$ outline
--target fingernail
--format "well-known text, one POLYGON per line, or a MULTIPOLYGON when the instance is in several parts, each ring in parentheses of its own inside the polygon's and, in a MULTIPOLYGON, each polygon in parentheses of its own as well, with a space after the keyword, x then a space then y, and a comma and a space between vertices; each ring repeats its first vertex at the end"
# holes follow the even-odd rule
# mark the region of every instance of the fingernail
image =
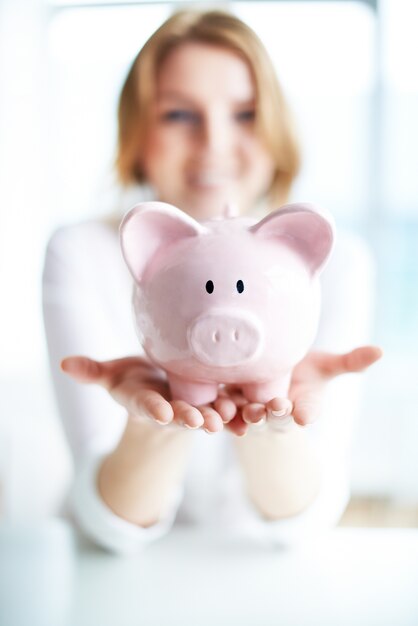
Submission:
POLYGON ((279 411, 271 411, 271 414, 276 417, 282 417, 287 414, 287 409, 283 409, 279 411))
POLYGON ((245 423, 250 426, 259 424, 265 421, 267 416, 265 411, 264 411, 258 415, 260 415, 260 416, 258 420, 256 422, 249 419, 244 418, 244 415, 242 418, 245 423))
POLYGON ((260 428, 265 425, 267 419, 263 418, 256 422, 253 422, 251 425, 252 429, 257 428, 255 429, 260 428))
POLYGON ((215 433, 212 431, 207 430, 209 429, 204 428, 204 431, 209 434, 211 435, 215 433))
POLYGON ((163 421, 156 419, 155 420, 156 422, 161 425, 166 425, 170 422, 163 421))

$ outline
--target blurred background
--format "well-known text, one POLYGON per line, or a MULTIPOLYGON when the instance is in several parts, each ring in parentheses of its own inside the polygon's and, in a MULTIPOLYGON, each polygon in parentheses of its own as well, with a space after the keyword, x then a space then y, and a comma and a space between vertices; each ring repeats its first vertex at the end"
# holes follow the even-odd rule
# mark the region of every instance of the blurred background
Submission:
MULTIPOLYGON (((377 297, 373 342, 383 347, 386 357, 367 374, 360 428, 355 440, 352 477, 353 498, 343 522, 368 525, 418 525, 418 172, 418 3, 414 0, 374 0, 227 2, 209 5, 231 9, 253 27, 267 46, 296 117, 304 153, 304 164, 292 199, 308 199, 332 210, 339 227, 349 229, 366 238, 375 256, 378 272, 377 297)), ((112 207, 111 172, 115 146, 117 97, 130 63, 147 38, 171 12, 187 3, 167 2, 100 2, 29 0, 0 0, 0 517, 11 520, 40 518, 56 511, 71 477, 71 462, 51 395, 41 313, 41 274, 45 244, 54 227, 80 219, 105 215, 112 207)))

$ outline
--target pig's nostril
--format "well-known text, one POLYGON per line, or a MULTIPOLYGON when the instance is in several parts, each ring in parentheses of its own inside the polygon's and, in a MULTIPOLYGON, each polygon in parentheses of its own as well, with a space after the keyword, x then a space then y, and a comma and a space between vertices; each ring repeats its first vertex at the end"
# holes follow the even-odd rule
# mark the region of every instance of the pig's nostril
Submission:
POLYGON ((234 341, 238 341, 239 337, 239 333, 236 329, 233 334, 233 339, 234 341))
POLYGON ((217 331, 215 331, 212 336, 213 343, 214 342, 219 342, 220 338, 219 332, 217 331))

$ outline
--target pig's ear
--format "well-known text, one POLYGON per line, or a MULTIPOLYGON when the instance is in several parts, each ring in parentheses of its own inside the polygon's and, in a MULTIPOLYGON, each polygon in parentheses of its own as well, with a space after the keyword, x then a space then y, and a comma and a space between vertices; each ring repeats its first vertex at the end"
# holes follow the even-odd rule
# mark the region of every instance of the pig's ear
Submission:
POLYGON ((174 206, 160 202, 145 202, 135 206, 124 216, 119 229, 122 252, 125 260, 135 280, 140 282, 146 268, 158 251, 169 244, 184 238, 198 235, 207 232, 205 228, 192 218, 174 206))
POLYGON ((323 210, 318 208, 311 204, 303 203, 287 204, 268 215, 249 229, 256 236, 280 241, 294 250, 304 259, 312 275, 321 272, 331 252, 333 246, 335 229, 332 216, 323 210))

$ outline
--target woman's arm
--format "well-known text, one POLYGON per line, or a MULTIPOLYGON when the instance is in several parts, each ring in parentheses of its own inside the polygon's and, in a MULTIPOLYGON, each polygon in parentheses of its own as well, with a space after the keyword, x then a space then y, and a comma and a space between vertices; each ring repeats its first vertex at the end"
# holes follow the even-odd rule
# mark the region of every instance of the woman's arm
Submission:
MULTIPOLYGON (((309 353, 294 370, 289 390, 290 403, 277 398, 266 405, 264 413, 260 412, 260 405, 248 404, 242 409, 244 421, 252 423, 268 418, 267 425, 260 430, 249 429, 248 435, 243 439, 236 439, 236 447, 246 481, 249 496, 260 512, 266 519, 278 519, 294 515, 304 510, 315 498, 321 486, 321 460, 312 440, 302 427, 312 423, 321 416, 323 399, 326 392, 326 387, 336 376, 362 371, 381 357, 380 348, 370 347, 361 347, 347 354, 339 355, 316 352, 309 353), (292 413, 295 424, 280 428, 280 422, 292 413), (272 413, 281 409, 284 415, 276 417, 272 413)), ((345 399, 341 397, 340 404, 342 409, 345 399)), ((337 404, 334 409, 337 413, 339 409, 337 404)))
POLYGON ((103 389, 95 385, 80 385, 60 369, 60 362, 66 355, 74 353, 87 353, 99 358, 141 350, 133 328, 130 307, 131 280, 125 273, 118 246, 117 235, 100 224, 84 224, 59 230, 50 240, 45 260, 43 279, 43 301, 45 326, 52 378, 60 415, 74 459, 74 480, 69 496, 68 505, 76 523, 96 542, 116 551, 131 551, 167 530, 169 523, 159 525, 160 531, 140 528, 138 524, 148 525, 158 519, 171 519, 179 501, 183 468, 187 457, 187 432, 163 432, 163 427, 151 433, 148 424, 135 423, 135 428, 127 417, 127 409, 119 404, 103 389), (148 471, 150 489, 154 484, 160 495, 160 500, 153 503, 147 493, 135 510, 125 504, 138 499, 138 475, 146 473, 144 450, 148 444, 157 447, 157 436, 162 444, 158 468, 168 468, 152 472, 157 460, 154 456, 148 471), (122 481, 126 487, 122 502, 115 499, 116 484, 122 481), (122 475, 122 470, 127 470, 133 471, 130 479, 122 475), (139 505, 145 513, 141 519, 138 512, 139 505), (104 471, 102 476, 100 469, 102 462, 104 471), (139 446, 134 454, 134 444, 139 446))
POLYGON ((191 431, 203 426, 210 432, 215 432, 223 426, 220 414, 209 406, 195 408, 182 401, 170 400, 169 386, 162 372, 140 357, 129 357, 101 363, 84 357, 68 357, 62 363, 63 370, 78 381, 102 386, 116 402, 123 406, 129 415, 125 429, 118 444, 104 459, 98 471, 98 488, 104 502, 119 516, 133 523, 146 527, 156 523, 164 516, 173 496, 182 483, 191 442, 191 431))
POLYGON ((118 516, 142 527, 150 527, 165 518, 170 507, 173 495, 182 485, 187 461, 191 434, 180 428, 171 429, 159 427, 146 420, 140 420, 130 417, 125 430, 119 443, 114 450, 105 457, 98 472, 98 488, 100 496, 110 509, 118 516))
POLYGON ((224 400, 220 412, 211 407, 194 408, 180 402, 169 402, 168 387, 163 372, 155 368, 143 357, 131 357, 101 362, 79 357, 65 359, 62 369, 60 363, 68 354, 81 353, 104 359, 109 355, 140 351, 131 316, 131 278, 122 262, 116 233, 99 224, 86 224, 58 231, 50 240, 45 261, 43 281, 43 300, 45 325, 52 376, 61 417, 73 455, 75 473, 70 502, 75 520, 95 541, 116 551, 131 551, 167 530, 179 503, 191 435, 183 424, 191 428, 204 427, 210 432, 217 432, 235 413, 235 405, 224 400), (174 424, 169 427, 154 423, 149 417, 174 424), (80 381, 94 384, 80 385, 80 381))
POLYGON ((366 368, 382 355, 378 348, 366 347, 343 354, 324 353, 334 347, 335 352, 360 345, 368 338, 374 294, 373 265, 364 245, 351 238, 343 238, 336 251, 331 267, 327 268, 323 282, 324 308, 316 347, 323 350, 310 353, 294 370, 289 393, 289 401, 277 399, 265 407, 258 405, 246 405, 242 412, 245 421, 253 424, 267 415, 269 421, 278 423, 290 413, 299 425, 309 424, 321 417, 315 425, 304 428, 299 427, 273 432, 267 428, 256 431, 251 427, 246 438, 235 442, 242 467, 249 496, 262 515, 270 520, 290 516, 308 507, 321 487, 321 467, 335 466, 335 472, 340 474, 340 465, 348 466, 348 453, 354 423, 358 409, 359 381, 349 376, 333 380, 340 374, 360 371, 366 368), (284 413, 282 417, 272 416, 272 409, 284 413))

